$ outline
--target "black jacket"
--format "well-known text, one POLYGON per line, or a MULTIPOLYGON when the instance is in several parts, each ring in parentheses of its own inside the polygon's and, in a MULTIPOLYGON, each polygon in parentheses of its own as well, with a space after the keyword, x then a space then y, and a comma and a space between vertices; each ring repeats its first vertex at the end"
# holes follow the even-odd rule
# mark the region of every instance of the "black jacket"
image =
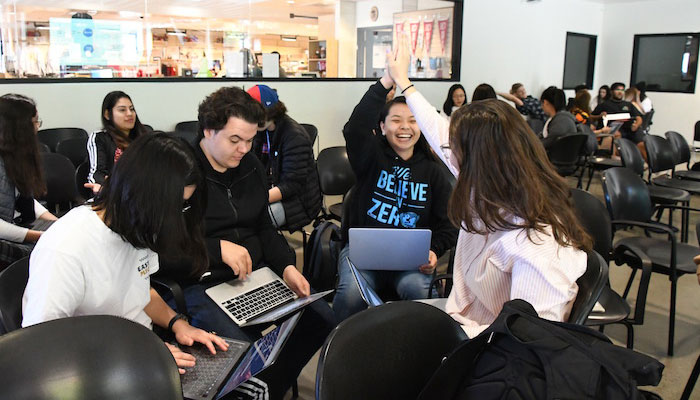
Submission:
POLYGON ((385 137, 380 134, 374 135, 373 130, 376 126, 379 114, 386 101, 387 90, 378 81, 368 90, 354 110, 343 131, 346 142, 348 156, 357 181, 351 200, 349 222, 345 227, 374 227, 427 228, 432 230, 431 250, 439 257, 447 250, 455 245, 458 231, 447 218, 447 205, 451 190, 447 176, 432 154, 428 154, 417 145, 412 157, 405 161, 398 156, 389 145, 385 137))
POLYGON ((88 182, 95 183, 104 184, 106 176, 110 175, 114 164, 114 160, 117 149, 117 145, 109 134, 104 131, 98 131, 90 134, 87 143, 87 148, 89 157, 90 167, 88 178, 88 182))
POLYGON ((220 240, 226 240, 245 247, 250 254, 254 268, 266 264, 281 277, 285 266, 296 264, 296 255, 284 238, 271 223, 268 211, 268 191, 263 166, 253 153, 249 153, 244 156, 238 167, 230 169, 222 174, 214 170, 198 144, 194 147, 206 176, 207 186, 207 207, 205 215, 205 240, 207 247, 211 270, 219 274, 224 271, 228 272, 220 275, 222 280, 232 279, 234 275, 230 267, 223 263, 221 256, 220 240))
POLYGON ((283 119, 275 124, 275 132, 259 132, 255 138, 253 148, 256 155, 264 165, 269 187, 275 186, 279 188, 282 194, 282 202, 285 213, 286 221, 284 228, 292 232, 297 230, 310 223, 317 215, 321 207, 321 196, 312 145, 304 128, 291 118, 285 115, 283 119), (267 147, 269 138, 269 153, 263 154, 263 147, 267 147))

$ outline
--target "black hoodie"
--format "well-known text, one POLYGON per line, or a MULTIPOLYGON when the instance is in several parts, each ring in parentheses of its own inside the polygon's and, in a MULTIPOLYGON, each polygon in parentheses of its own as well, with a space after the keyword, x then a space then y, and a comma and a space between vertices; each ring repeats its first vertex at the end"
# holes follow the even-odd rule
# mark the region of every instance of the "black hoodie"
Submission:
POLYGON ((432 154, 428 154, 417 145, 413 155, 409 160, 404 160, 398 156, 381 133, 374 135, 373 131, 385 102, 388 91, 378 82, 371 86, 354 110, 343 131, 346 142, 348 157, 357 180, 351 200, 349 222, 346 227, 426 228, 432 231, 431 249, 439 257, 456 243, 457 229, 452 225, 447 216, 447 205, 451 190, 451 186, 444 172, 432 154))
POLYGON ((267 180, 263 166, 251 151, 243 157, 238 167, 229 169, 223 173, 215 172, 198 143, 194 147, 206 177, 207 187, 207 206, 205 216, 205 238, 210 264, 210 270, 229 271, 231 274, 223 274, 220 280, 231 279, 235 276, 230 267, 223 263, 221 256, 220 240, 226 240, 245 247, 251 256, 253 269, 265 264, 281 277, 286 266, 295 264, 297 257, 284 238, 271 223, 268 211, 268 195, 267 180))

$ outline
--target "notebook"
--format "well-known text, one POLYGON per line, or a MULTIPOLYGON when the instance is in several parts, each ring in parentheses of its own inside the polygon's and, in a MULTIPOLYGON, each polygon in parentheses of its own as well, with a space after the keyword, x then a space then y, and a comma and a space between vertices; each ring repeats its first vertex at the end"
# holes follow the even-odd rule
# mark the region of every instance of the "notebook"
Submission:
POLYGON ((245 280, 236 279, 219 284, 204 291, 239 327, 273 322, 293 312, 298 310, 332 292, 332 290, 312 294, 300 299, 286 284, 283 280, 267 267, 253 271, 245 280))
POLYGON ((420 266, 428 263, 431 238, 431 231, 427 229, 366 228, 350 228, 349 233, 349 242, 350 258, 358 269, 367 270, 391 270, 398 271, 417 270, 420 266))
POLYGON ((217 355, 212 355, 206 347, 200 344, 191 347, 181 346, 182 350, 194 355, 197 363, 191 368, 185 368, 186 373, 180 376, 183 389, 184 398, 194 400, 203 400, 218 399, 228 394, 242 383, 271 365, 276 361, 281 350, 294 328, 302 312, 298 312, 252 344, 248 342, 226 338, 222 338, 229 344, 229 349, 225 351, 217 351, 217 355))

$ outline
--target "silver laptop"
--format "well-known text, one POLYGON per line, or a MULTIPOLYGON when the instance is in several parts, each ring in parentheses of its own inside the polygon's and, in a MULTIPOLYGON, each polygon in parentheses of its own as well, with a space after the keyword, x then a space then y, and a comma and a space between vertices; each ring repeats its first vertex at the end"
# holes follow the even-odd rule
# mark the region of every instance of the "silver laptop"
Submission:
POLYGON ((417 270, 420 266, 428 263, 431 238, 431 230, 425 229, 363 228, 350 228, 349 233, 349 244, 350 258, 356 267, 363 270, 389 270, 400 271, 417 270))
POLYGON ((334 291, 330 290, 314 294, 300 299, 286 284, 283 280, 267 267, 253 271, 245 280, 234 279, 209 288, 204 292, 239 326, 246 326, 273 322, 278 319, 300 309, 334 291))

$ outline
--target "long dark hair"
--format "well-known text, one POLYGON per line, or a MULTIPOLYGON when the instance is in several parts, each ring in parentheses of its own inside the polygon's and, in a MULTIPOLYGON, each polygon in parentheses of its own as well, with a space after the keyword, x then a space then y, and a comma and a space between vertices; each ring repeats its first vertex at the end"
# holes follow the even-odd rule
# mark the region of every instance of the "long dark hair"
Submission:
MULTIPOLYGON (((386 119, 391 109, 394 105, 401 104, 407 105, 405 96, 399 96, 384 104, 384 105, 379 114, 379 117, 377 121, 377 127, 381 126, 380 122, 386 123, 386 119)), ((414 153, 416 149, 421 152, 430 160, 438 162, 438 157, 434 154, 429 144, 421 132, 419 139, 414 146, 414 153)), ((388 141, 384 135, 380 139, 385 141, 389 145, 388 141)))
POLYGON ((486 83, 482 83, 476 87, 473 93, 472 98, 472 102, 478 101, 486 99, 497 99, 496 93, 492 86, 486 83))
POLYGON ((443 105, 443 111, 446 115, 450 116, 452 112, 452 107, 454 106, 453 95, 456 90, 460 89, 464 92, 465 96, 465 100, 463 104, 467 104, 466 92, 464 88, 461 84, 455 84, 450 87, 447 97, 443 105))
POLYGON ((16 94, 6 94, 0 98, 0 155, 3 161, 5 170, 10 181, 23 196, 34 197, 42 195, 46 192, 46 186, 43 176, 42 166, 35 127, 32 118, 38 115, 34 101, 27 97, 16 94))
POLYGON ((602 85, 598 90, 598 95, 597 93, 596 100, 600 103, 601 103, 610 99, 612 94, 611 89, 608 85, 602 85), (600 96, 600 90, 605 88, 606 92, 606 93, 605 97, 601 99, 600 96))
POLYGON ((540 97, 541 101, 547 100, 554 108, 556 112, 564 110, 566 106, 566 96, 564 91, 554 86, 551 86, 545 89, 540 97))
POLYGON ((570 191, 564 179, 558 175, 549 161, 540 141, 513 107, 500 100, 482 100, 461 108, 453 114, 450 126, 450 141, 452 150, 458 161, 460 172, 448 208, 448 215, 453 223, 469 232, 484 234, 499 230, 526 229, 529 240, 533 230, 547 235, 546 227, 550 226, 553 237, 561 246, 571 246, 583 250, 590 250, 593 241, 581 226, 570 202, 570 191))
POLYGON ((101 111, 101 119, 103 130, 108 133, 119 148, 124 149, 128 147, 131 142, 147 132, 148 131, 139 120, 138 113, 135 113, 135 122, 134 126, 127 136, 114 125, 113 116, 113 109, 120 99, 125 98, 134 104, 130 97, 124 91, 112 91, 107 94, 103 100, 101 111), (105 117, 105 111, 109 117, 109 119, 105 117))
POLYGON ((199 276, 208 266, 206 250, 203 238, 203 216, 206 203, 206 184, 197 159, 191 147, 183 140, 167 134, 159 133, 141 137, 133 142, 120 158, 95 200, 94 210, 104 210, 104 220, 109 228, 136 248, 148 248, 167 257, 186 257, 193 260, 192 276, 199 276), (187 185, 196 185, 196 190, 187 202, 183 202, 183 190, 187 185))

